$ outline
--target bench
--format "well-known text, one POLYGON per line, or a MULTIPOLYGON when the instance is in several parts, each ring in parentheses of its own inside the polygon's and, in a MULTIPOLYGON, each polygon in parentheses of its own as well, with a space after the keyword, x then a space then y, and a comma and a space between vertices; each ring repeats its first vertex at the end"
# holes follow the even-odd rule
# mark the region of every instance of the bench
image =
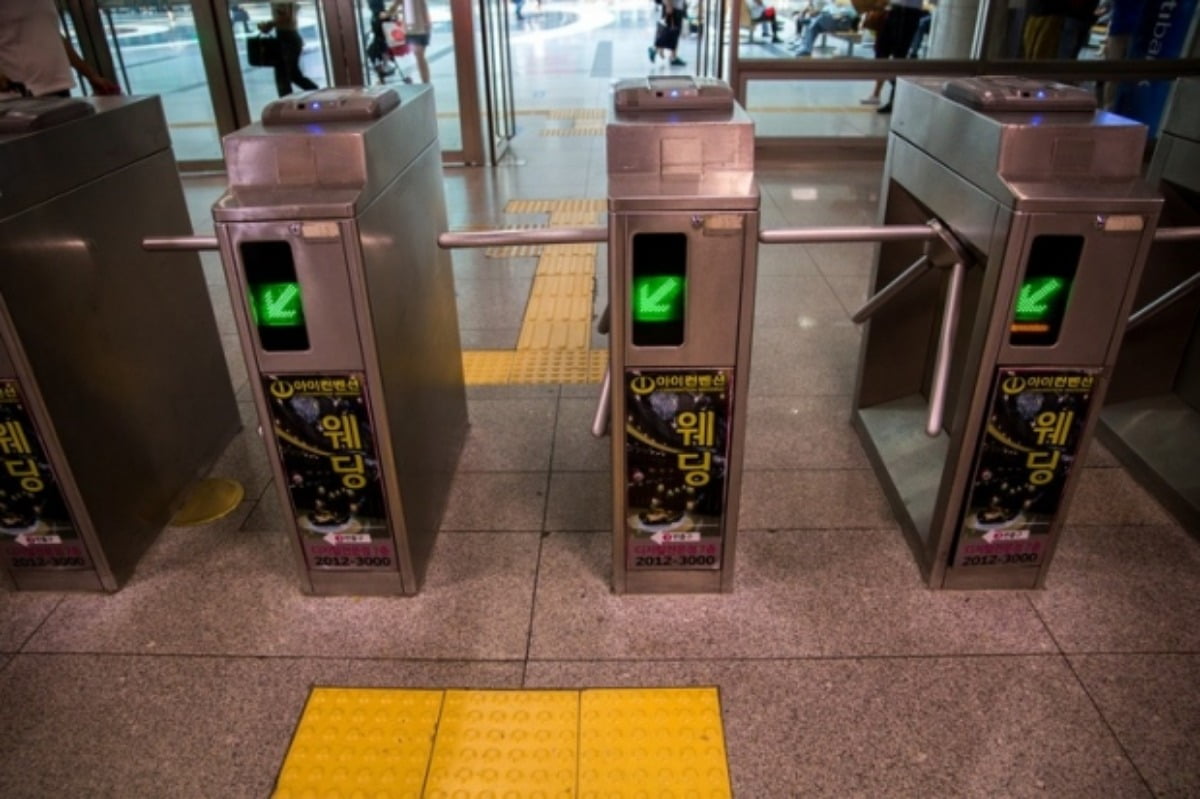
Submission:
POLYGON ((848 47, 847 56, 853 56, 855 45, 862 42, 864 35, 862 31, 854 30, 847 30, 845 31, 838 31, 828 32, 821 34, 819 46, 823 49, 827 47, 826 41, 826 37, 831 37, 846 42, 848 47))

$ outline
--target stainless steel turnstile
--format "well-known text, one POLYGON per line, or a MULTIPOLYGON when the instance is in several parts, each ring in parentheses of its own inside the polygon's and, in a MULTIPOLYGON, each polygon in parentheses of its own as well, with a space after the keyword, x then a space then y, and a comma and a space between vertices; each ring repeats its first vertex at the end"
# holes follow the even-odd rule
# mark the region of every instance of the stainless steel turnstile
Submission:
POLYGON ((882 220, 890 225, 935 220, 947 235, 931 249, 910 241, 882 243, 871 280, 886 301, 868 303, 854 404, 853 421, 931 588, 1032 588, 1042 586, 1113 365, 1162 202, 1139 180, 1145 133, 1143 126, 1094 110, 1084 91, 1012 78, 977 78, 955 82, 900 80, 885 169, 882 220))
POLYGON ((606 133, 609 201, 610 369, 614 530, 613 586, 616 593, 732 591, 756 271, 759 193, 753 172, 753 124, 723 82, 685 77, 654 77, 618 82, 606 133))
MULTIPOLYGON (((1194 239, 1174 238, 1155 242, 1148 257, 1136 301, 1116 365, 1106 406, 1101 415, 1098 436, 1140 481, 1192 532, 1200 536, 1200 290, 1200 264, 1194 239)), ((1163 224, 1200 231, 1200 79, 1178 79, 1164 119, 1147 179, 1164 194, 1163 224)))
POLYGON ((206 473, 241 426, 206 283, 197 256, 183 258, 142 251, 141 238, 147 229, 185 236, 192 230, 158 98, 17 100, 0 105, 0 464, 0 556, 18 588, 116 590, 182 502, 191 484, 206 473))
POLYGON ((448 257, 436 244, 446 224, 433 92, 428 86, 314 91, 274 102, 264 110, 263 120, 224 139, 230 186, 213 210, 220 247, 274 474, 307 593, 416 593, 429 559, 466 432, 467 416, 453 278, 448 257))

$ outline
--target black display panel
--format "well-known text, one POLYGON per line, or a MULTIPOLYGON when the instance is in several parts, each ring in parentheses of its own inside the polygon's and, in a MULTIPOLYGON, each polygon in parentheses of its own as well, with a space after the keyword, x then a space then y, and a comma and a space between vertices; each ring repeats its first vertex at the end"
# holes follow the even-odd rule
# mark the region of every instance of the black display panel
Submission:
POLYGON ((1084 237, 1080 235, 1041 235, 1034 238, 1030 248, 1022 281, 1018 288, 1010 325, 1010 343, 1015 346, 1052 346, 1057 342, 1084 244, 1084 237))
POLYGON ((240 248, 253 324, 257 330, 261 347, 268 351, 286 351, 307 350, 309 346, 301 287, 297 279, 291 245, 285 241, 248 241, 241 243, 240 248))
POLYGON ((687 287, 687 235, 682 233, 637 233, 632 238, 632 273, 630 289, 630 315, 632 326, 632 344, 639 347, 678 347, 684 343, 687 287))

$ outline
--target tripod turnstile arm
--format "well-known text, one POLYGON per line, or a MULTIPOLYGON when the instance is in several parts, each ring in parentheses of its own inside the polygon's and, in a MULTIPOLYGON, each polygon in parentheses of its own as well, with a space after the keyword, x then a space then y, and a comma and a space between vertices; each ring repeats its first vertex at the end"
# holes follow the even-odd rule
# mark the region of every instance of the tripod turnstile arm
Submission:
POLYGON ((1175 227, 1157 228, 1152 239, 1156 242, 1171 242, 1198 239, 1200 239, 1200 226, 1192 227, 1175 227))
POLYGON ((142 241, 143 249, 149 251, 171 251, 176 252, 187 251, 214 251, 218 249, 218 242, 216 236, 170 236, 166 237, 145 237, 142 241))
POLYGON ((444 249, 473 248, 546 244, 604 243, 608 241, 608 226, 595 226, 593 227, 576 227, 474 231, 454 231, 442 233, 438 237, 438 246, 444 249))
POLYGON ((965 263, 960 260, 953 264, 947 287, 947 293, 935 361, 933 378, 930 392, 929 409, 926 432, 931 437, 937 437, 942 429, 952 350, 960 313, 961 299, 965 273, 965 263))
POLYGON ((1200 288, 1200 272, 1197 273, 1188 278, 1132 314, 1127 323, 1126 332, 1133 330, 1176 303, 1198 288, 1200 288))
POLYGON ((862 323, 866 321, 880 308, 911 283, 933 267, 933 263, 927 255, 922 255, 912 264, 883 288, 875 294, 856 312, 851 317, 853 322, 862 323))
POLYGON ((602 438, 608 433, 611 407, 611 362, 604 374, 601 390, 591 428, 592 435, 597 438, 602 438))
POLYGON ((915 240, 931 240, 939 237, 937 230, 929 225, 884 225, 878 226, 843 227, 823 227, 788 229, 759 230, 759 242, 765 244, 788 243, 831 243, 864 242, 868 243, 915 240))

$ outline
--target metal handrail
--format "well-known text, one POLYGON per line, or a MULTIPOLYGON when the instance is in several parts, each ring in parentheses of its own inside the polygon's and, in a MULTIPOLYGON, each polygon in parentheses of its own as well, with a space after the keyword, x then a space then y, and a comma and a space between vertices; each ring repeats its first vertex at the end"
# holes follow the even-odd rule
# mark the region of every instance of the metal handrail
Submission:
POLYGON ((218 241, 215 236, 178 236, 174 237, 143 237, 142 242, 142 248, 148 251, 162 251, 181 252, 219 250, 218 241))
POLYGON ((438 246, 444 249, 493 247, 498 246, 514 246, 542 244, 603 243, 608 242, 608 226, 592 226, 590 227, 575 227, 495 230, 479 231, 454 231, 442 233, 438 237, 438 246))

